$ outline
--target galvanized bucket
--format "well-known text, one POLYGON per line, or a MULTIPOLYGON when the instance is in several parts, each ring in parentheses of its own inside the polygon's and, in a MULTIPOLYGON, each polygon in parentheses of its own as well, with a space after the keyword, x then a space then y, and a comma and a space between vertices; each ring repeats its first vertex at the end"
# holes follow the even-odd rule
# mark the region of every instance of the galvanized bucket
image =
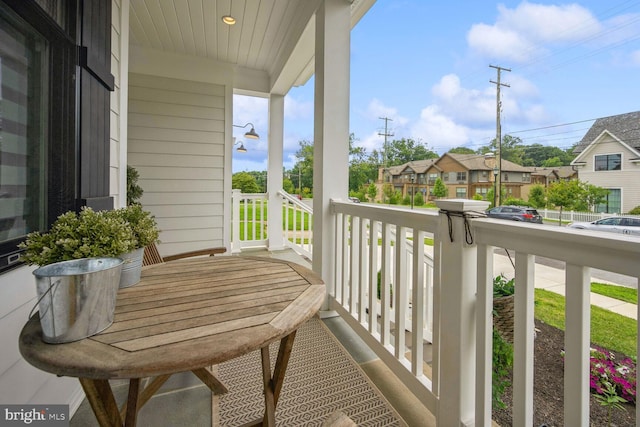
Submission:
POLYGON ((141 278, 141 272, 143 261, 144 248, 140 248, 120 256, 124 261, 122 269, 119 287, 124 288, 137 284, 141 278))
POLYGON ((117 294, 123 261, 118 258, 86 258, 56 263, 40 267, 33 272, 36 280, 40 318, 43 334, 43 340, 48 343, 63 343, 79 340, 97 334, 111 325, 113 321, 117 294))

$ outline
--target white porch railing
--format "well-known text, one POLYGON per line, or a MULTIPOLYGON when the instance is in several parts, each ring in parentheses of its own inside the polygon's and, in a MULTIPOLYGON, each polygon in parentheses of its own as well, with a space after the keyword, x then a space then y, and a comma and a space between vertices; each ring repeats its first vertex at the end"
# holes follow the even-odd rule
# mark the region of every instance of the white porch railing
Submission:
POLYGON ((265 247, 267 243, 267 231, 266 227, 267 219, 267 209, 268 199, 265 193, 243 193, 239 190, 235 188, 232 192, 232 231, 231 240, 232 252, 240 252, 243 248, 258 247, 265 247))
MULTIPOLYGON (((439 425, 491 426, 492 296, 494 248, 505 248, 515 253, 515 295, 513 425, 533 425, 533 347, 535 255, 565 262, 566 310, 564 401, 566 425, 587 426, 589 422, 590 269, 594 268, 640 278, 640 239, 606 233, 589 233, 551 225, 528 224, 484 218, 478 202, 467 200, 439 201, 448 210, 438 213, 332 200, 335 231, 335 271, 328 285, 331 309, 336 310, 437 418, 439 425), (424 343, 432 343, 432 364, 424 363, 422 351, 424 343), (423 244, 426 236, 434 236, 434 246, 423 244)), ((311 257, 312 229, 311 209, 298 200, 283 193, 285 239, 291 247, 303 242, 309 245, 306 255, 311 257)), ((234 199, 234 216, 247 222, 246 213, 242 217, 234 199)), ((250 196, 243 206, 256 206, 250 196)), ((259 246, 259 240, 239 246, 259 246)), ((244 229, 254 227, 245 223, 244 229)), ((241 227, 234 222, 234 230, 241 227)))
POLYGON ((301 255, 305 256, 312 260, 313 236, 312 228, 313 224, 313 213, 312 208, 297 198, 282 190, 277 193, 282 197, 283 203, 284 240, 287 245, 301 255))
MULTIPOLYGON (((268 240, 267 218, 268 196, 264 193, 243 193, 235 188, 232 192, 232 234, 231 238, 232 252, 239 252, 244 248, 266 247, 268 240)), ((295 197, 283 191, 277 193, 282 197, 283 219, 282 231, 285 244, 301 255, 311 259, 312 255, 313 237, 312 227, 313 223, 313 217, 312 208, 295 197)))
POLYGON ((437 418, 439 425, 491 426, 492 296, 494 249, 498 247, 515 251, 515 278, 516 282, 514 348, 513 425, 533 425, 533 409, 534 259, 536 255, 563 261, 566 265, 566 311, 564 400, 566 425, 589 426, 590 267, 640 278, 640 239, 618 237, 604 233, 586 233, 550 225, 527 224, 483 218, 472 200, 439 201, 449 212, 428 213, 371 205, 332 201, 336 228, 335 286, 331 290, 331 308, 336 310, 437 418), (409 330, 402 314, 405 310, 410 313, 413 330, 424 323, 429 312, 433 313, 433 362, 430 370, 422 360, 423 336, 393 332, 409 330), (424 261, 425 246, 422 241, 426 233, 434 234, 434 270, 426 269, 424 261), (391 229, 401 236, 413 235, 413 254, 408 253, 405 245, 396 245, 391 236, 391 229), (377 270, 382 275, 379 312, 377 306, 377 270), (433 271, 433 298, 424 290, 430 288, 428 275, 433 271), (379 246, 369 237, 381 235, 379 246), (396 309, 394 316, 389 309, 391 298, 396 309), (423 301, 423 304, 409 304, 409 301, 423 301))

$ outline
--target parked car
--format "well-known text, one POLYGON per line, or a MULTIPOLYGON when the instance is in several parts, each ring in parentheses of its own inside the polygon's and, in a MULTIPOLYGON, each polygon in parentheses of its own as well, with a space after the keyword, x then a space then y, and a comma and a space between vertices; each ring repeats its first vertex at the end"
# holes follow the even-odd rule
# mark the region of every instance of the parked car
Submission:
POLYGON ((620 216, 610 217, 590 222, 573 222, 568 225, 568 227, 579 229, 585 229, 603 231, 619 233, 623 234, 640 235, 640 217, 620 216))
POLYGON ((356 203, 360 203, 360 199, 356 197, 350 197, 348 198, 351 202, 356 203))
POLYGON ((487 216, 493 218, 536 223, 542 224, 542 218, 539 214, 536 209, 528 207, 514 206, 498 206, 486 211, 487 216))

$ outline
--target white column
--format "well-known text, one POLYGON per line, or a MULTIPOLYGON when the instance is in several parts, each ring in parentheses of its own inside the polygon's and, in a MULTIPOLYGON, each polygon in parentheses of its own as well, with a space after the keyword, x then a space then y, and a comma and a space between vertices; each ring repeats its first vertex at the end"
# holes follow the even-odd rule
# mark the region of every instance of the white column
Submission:
POLYGON ((334 218, 330 211, 330 199, 335 198, 345 199, 348 195, 348 153, 349 131, 350 54, 350 0, 323 0, 316 13, 315 78, 314 145, 313 204, 314 217, 313 268, 327 284, 333 280, 334 260, 332 256, 335 247, 334 218))
POLYGON ((284 114, 284 95, 271 94, 269 102, 269 124, 268 147, 268 166, 267 181, 268 203, 269 208, 267 216, 268 242, 268 250, 280 250, 285 248, 283 236, 282 199, 277 193, 282 189, 283 181, 283 148, 284 138, 283 134, 284 114))
POLYGON ((437 238, 440 244, 434 261, 440 265, 438 281, 440 304, 439 341, 439 371, 436 375, 439 379, 437 421, 439 426, 460 426, 473 425, 475 416, 476 332, 476 316, 475 312, 477 281, 477 249, 470 226, 465 227, 465 221, 471 223, 471 219, 462 217, 466 212, 483 211, 489 206, 489 202, 461 199, 436 201, 437 206, 441 209, 437 238))

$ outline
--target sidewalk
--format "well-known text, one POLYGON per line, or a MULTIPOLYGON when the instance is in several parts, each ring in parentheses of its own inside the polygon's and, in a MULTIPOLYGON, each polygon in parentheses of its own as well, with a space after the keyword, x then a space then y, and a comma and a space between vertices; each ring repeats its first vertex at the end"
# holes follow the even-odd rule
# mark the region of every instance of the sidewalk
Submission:
MULTIPOLYGON (((564 270, 546 266, 539 264, 535 264, 535 287, 557 293, 561 295, 565 295, 565 274, 564 270)), ((591 304, 611 311, 630 318, 637 319, 637 305, 628 303, 612 298, 596 294, 592 292, 590 298, 591 304)), ((496 254, 494 258, 494 275, 498 275, 502 273, 509 278, 513 277, 514 273, 514 269, 508 257, 504 255, 496 254)), ((610 282, 606 282, 600 279, 594 279, 591 281, 616 285, 615 283, 610 282)))

